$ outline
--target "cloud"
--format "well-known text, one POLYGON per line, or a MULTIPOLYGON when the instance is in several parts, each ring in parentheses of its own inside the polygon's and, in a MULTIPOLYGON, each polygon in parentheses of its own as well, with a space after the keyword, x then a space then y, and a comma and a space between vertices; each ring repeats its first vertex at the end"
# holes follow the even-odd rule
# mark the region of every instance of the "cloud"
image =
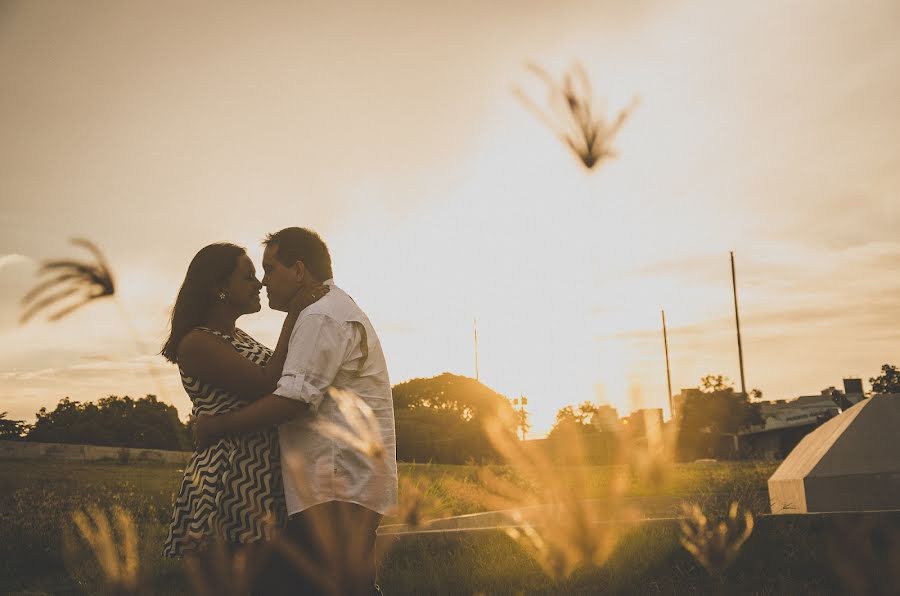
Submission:
POLYGON ((112 362, 116 360, 112 357, 104 354, 87 354, 85 355, 81 355, 78 357, 82 360, 90 362, 112 362))
POLYGON ((634 270, 630 276, 660 275, 677 276, 681 278, 687 277, 697 281, 708 282, 716 281, 722 277, 723 261, 722 255, 695 255, 678 259, 671 259, 648 264, 634 270))
POLYGON ((25 263, 29 263, 33 262, 33 259, 24 255, 16 253, 11 253, 0 256, 0 271, 7 267, 25 263))
POLYGON ((26 380, 60 378, 76 380, 100 380, 133 375, 147 375, 151 369, 157 371, 162 368, 159 356, 144 356, 131 359, 114 359, 109 356, 79 356, 78 359, 84 361, 69 366, 44 368, 40 369, 6 372, 0 373, 0 378, 11 380, 26 380))

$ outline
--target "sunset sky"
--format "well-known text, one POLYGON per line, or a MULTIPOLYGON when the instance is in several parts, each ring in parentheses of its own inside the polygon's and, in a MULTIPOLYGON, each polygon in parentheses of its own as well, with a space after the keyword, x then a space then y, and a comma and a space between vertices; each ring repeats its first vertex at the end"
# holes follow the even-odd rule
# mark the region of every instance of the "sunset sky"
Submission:
MULTIPOLYGON (((166 333, 167 317, 191 257, 208 242, 227 241, 245 245, 258 268, 264 234, 293 224, 318 230, 332 249, 336 281, 367 311, 382 339, 393 382, 447 372, 474 376, 472 324, 478 318, 480 380, 507 396, 528 395, 535 437, 547 432, 559 407, 587 400, 610 402, 623 415, 635 406, 665 407, 667 398, 659 309, 667 312, 673 388, 696 386, 702 375, 720 372, 740 385, 728 253, 736 254, 747 382, 771 399, 814 393, 849 376, 874 377, 884 363, 900 364, 900 7, 897 0, 724 2, 392 1, 374 2, 0 2, 0 410, 30 422, 40 406, 54 407, 62 396, 89 401, 108 395, 159 393, 186 417, 190 407, 175 370, 156 354, 166 333), (541 103, 545 90, 525 66, 531 60, 557 75, 581 61, 610 114, 639 97, 638 106, 614 143, 619 156, 589 174, 512 94, 517 86, 541 103), (125 318, 113 300, 97 301, 59 323, 17 324, 20 297, 34 284, 37 265, 42 259, 87 256, 67 241, 86 236, 102 247, 115 271, 125 318)), ((265 310, 237 323, 263 343, 274 345, 282 315, 265 310)))

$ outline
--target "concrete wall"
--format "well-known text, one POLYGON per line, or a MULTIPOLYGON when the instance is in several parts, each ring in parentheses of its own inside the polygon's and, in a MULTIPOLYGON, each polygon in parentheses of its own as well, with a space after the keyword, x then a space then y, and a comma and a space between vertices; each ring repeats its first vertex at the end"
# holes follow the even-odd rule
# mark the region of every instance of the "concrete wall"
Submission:
POLYGON ((25 441, 0 441, 0 458, 35 459, 49 459, 61 461, 95 462, 99 461, 130 462, 151 462, 181 464, 186 464, 192 453, 154 449, 127 448, 85 445, 30 442, 25 441))

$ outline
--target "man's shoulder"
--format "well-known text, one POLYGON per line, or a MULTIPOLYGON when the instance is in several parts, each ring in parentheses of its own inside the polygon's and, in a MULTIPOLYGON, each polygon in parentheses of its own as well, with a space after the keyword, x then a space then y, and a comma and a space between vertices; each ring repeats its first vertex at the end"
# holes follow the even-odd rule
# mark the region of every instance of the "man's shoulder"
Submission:
POLYGON ((302 311, 300 317, 306 317, 321 316, 329 318, 339 322, 344 322, 358 320, 366 315, 347 293, 335 286, 331 291, 319 300, 302 311))

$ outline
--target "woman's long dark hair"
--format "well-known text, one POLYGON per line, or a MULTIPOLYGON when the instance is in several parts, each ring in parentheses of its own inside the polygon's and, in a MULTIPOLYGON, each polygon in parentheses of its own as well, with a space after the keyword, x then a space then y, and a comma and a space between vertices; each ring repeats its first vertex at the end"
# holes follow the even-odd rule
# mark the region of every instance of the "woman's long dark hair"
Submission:
POLYGON ((246 253, 244 248, 228 243, 215 243, 202 248, 192 259, 172 310, 169 336, 162 348, 161 355, 173 363, 177 363, 177 353, 180 342, 189 331, 204 322, 210 313, 219 289, 225 285, 236 268, 239 257, 246 253))

